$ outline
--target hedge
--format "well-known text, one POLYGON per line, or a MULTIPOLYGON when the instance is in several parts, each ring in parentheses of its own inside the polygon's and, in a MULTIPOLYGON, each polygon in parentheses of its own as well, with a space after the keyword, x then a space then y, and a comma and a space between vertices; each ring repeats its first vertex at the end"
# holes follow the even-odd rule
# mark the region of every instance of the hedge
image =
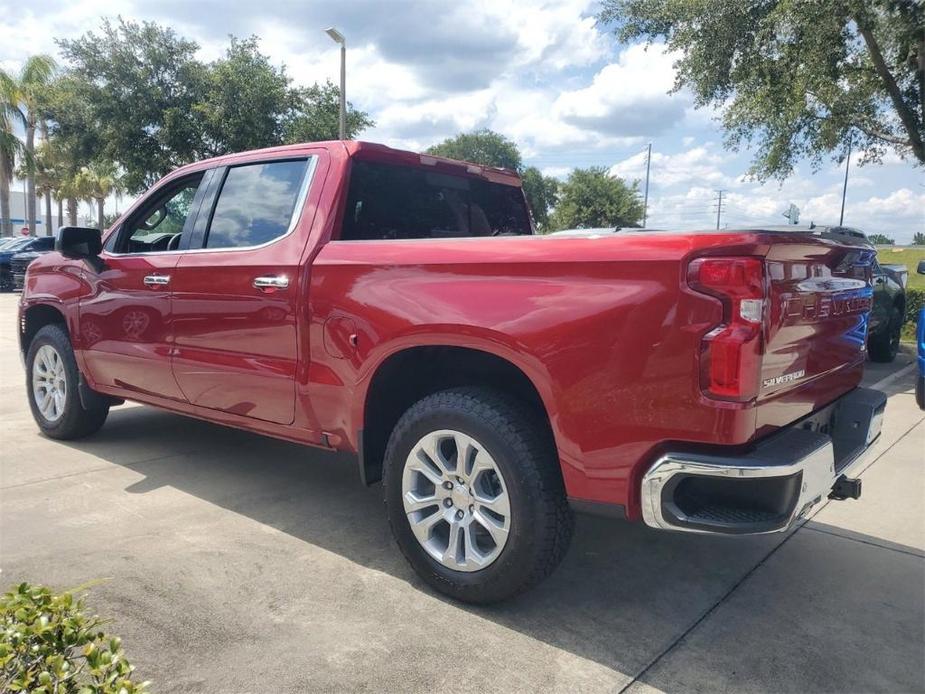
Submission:
POLYGON ((100 629, 103 622, 99 617, 84 615, 83 600, 73 596, 79 589, 56 594, 45 587, 21 583, 0 597, 0 692, 28 692, 32 694, 140 694, 148 691, 148 682, 137 683, 132 678, 133 668, 126 659, 119 638, 106 636, 100 629))
POLYGON ((917 319, 919 311, 925 304, 925 290, 920 289, 906 288, 906 303, 905 322, 903 330, 903 339, 914 341, 915 329, 917 319))

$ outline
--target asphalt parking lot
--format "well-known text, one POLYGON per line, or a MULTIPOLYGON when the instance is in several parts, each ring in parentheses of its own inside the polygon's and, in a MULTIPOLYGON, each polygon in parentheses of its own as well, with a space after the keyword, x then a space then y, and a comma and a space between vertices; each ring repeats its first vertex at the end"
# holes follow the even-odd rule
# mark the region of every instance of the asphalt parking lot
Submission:
POLYGON ((80 442, 58 443, 39 436, 26 402, 15 334, 16 295, 0 295, 0 581, 3 587, 24 580, 65 588, 103 577, 88 602, 124 640, 127 654, 154 692, 454 691, 925 691, 925 415, 915 407, 910 354, 888 367, 873 364, 865 380, 890 394, 883 432, 863 477, 862 500, 830 503, 800 528, 783 535, 733 539, 668 534, 610 520, 579 516, 575 541, 561 568, 534 592, 498 607, 473 608, 450 602, 426 588, 406 564, 390 537, 378 487, 364 489, 348 459, 138 406, 116 407, 100 434, 80 442))

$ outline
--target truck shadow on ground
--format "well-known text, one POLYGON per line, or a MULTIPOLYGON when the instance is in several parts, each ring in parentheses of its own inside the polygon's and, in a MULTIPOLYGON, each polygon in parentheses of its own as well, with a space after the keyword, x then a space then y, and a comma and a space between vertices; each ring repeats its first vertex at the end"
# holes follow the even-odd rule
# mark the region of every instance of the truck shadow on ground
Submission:
MULTIPOLYGON (((655 655, 663 652, 789 536, 781 535, 733 539, 662 533, 622 522, 579 515, 574 542, 562 566, 543 585, 516 600, 486 608, 467 607, 438 596, 421 582, 406 563, 390 535, 379 487, 361 487, 354 460, 144 407, 114 408, 104 429, 93 438, 68 445, 134 471, 144 477, 125 489, 132 494, 143 494, 168 486, 286 533, 291 536, 407 582, 411 587, 499 624, 631 676, 643 671, 655 655)), ((839 662, 862 662, 870 657, 865 639, 845 641, 835 628, 821 645, 814 635, 813 651, 835 653, 839 662)), ((894 604, 917 605, 922 580, 888 584, 893 594, 882 598, 894 604)), ((829 560, 825 553, 809 552, 803 558, 803 574, 825 576, 826 591, 839 589, 828 576, 829 560)), ((923 639, 913 628, 899 649, 914 660, 923 639)), ((842 601, 847 615, 861 597, 846 586, 842 601)), ((845 672, 845 688, 858 687, 849 670, 845 672)), ((904 547, 902 557, 922 552, 904 547)), ((838 604, 838 592, 826 600, 838 604)), ((831 535, 829 542, 848 542, 831 535)), ((889 551, 879 561, 890 562, 889 551)), ((763 595, 763 604, 775 596, 763 595)))

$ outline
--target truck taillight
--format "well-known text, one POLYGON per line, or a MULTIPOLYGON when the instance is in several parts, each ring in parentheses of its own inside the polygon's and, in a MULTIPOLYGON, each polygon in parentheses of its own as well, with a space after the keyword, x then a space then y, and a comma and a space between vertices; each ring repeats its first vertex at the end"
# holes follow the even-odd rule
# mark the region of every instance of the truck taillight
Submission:
POLYGON ((719 298, 723 304, 723 322, 704 336, 701 353, 701 386, 706 396, 716 399, 739 402, 746 402, 757 396, 758 391, 763 348, 762 337, 765 312, 766 285, 763 259, 751 257, 709 257, 696 259, 689 266, 688 283, 694 290, 719 298))

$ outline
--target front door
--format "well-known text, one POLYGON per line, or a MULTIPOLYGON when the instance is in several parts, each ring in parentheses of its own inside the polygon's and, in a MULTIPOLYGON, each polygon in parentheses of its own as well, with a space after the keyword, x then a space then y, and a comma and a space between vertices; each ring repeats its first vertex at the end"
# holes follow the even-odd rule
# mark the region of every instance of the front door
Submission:
POLYGON ((171 339, 170 285, 174 270, 182 254, 180 249, 184 235, 190 233, 202 192, 199 185, 204 175, 200 173, 170 182, 148 196, 107 243, 98 267, 84 270, 92 291, 79 304, 80 345, 89 375, 95 383, 145 395, 184 400, 173 376, 170 363, 171 339))
POLYGON ((293 422, 298 358, 297 319, 304 279, 299 270, 311 220, 300 220, 317 158, 305 155, 298 158, 255 161, 219 169, 215 173, 218 190, 206 225, 197 225, 189 251, 180 258, 171 279, 174 341, 173 373, 185 397, 195 405, 285 425, 293 422))

